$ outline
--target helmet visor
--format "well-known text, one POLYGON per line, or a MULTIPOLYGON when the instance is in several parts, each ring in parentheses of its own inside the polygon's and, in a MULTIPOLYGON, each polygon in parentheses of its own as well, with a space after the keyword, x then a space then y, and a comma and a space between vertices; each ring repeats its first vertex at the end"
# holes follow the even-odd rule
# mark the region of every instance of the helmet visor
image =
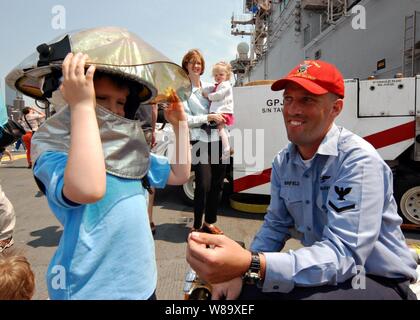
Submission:
POLYGON ((179 98, 183 101, 187 100, 191 93, 191 83, 187 74, 180 66, 172 62, 165 56, 136 35, 122 28, 110 27, 103 27, 86 30, 71 32, 37 48, 38 52, 31 55, 7 75, 6 81, 9 86, 33 98, 43 100, 50 96, 52 92, 58 89, 61 73, 61 65, 66 54, 70 52, 76 53, 81 52, 89 56, 86 66, 95 65, 97 70, 115 76, 138 82, 142 88, 139 92, 140 103, 159 103, 170 102, 170 92, 175 91, 179 98))

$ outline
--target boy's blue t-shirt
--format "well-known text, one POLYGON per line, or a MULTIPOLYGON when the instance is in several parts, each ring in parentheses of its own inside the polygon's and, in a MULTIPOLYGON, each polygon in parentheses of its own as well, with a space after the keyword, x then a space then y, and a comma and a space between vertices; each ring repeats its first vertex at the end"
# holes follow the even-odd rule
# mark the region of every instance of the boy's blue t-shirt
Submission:
MULTIPOLYGON (((47 285, 50 299, 147 299, 155 292, 157 280, 157 272, 154 243, 149 224, 146 201, 146 193, 139 180, 126 179, 107 174, 106 179, 106 195, 99 201, 92 204, 81 205, 73 204, 63 197, 64 170, 69 156, 63 152, 46 152, 35 162, 34 175, 45 187, 45 192, 51 209, 64 228, 63 234, 56 252, 51 261, 47 273, 47 285)), ((151 187, 161 188, 165 186, 170 172, 170 166, 167 159, 151 154, 151 163, 148 175, 151 187)))

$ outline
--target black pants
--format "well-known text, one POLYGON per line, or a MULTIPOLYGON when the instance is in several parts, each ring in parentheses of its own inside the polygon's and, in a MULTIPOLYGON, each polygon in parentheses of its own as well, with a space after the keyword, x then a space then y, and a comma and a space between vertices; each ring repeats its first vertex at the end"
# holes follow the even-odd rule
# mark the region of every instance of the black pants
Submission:
POLYGON ((219 195, 222 189, 224 179, 227 165, 221 163, 220 157, 221 155, 222 145, 220 141, 208 143, 199 141, 192 141, 192 157, 193 169, 195 173, 194 212, 194 228, 199 229, 202 225, 202 219, 204 211, 205 213, 205 222, 211 224, 217 222, 217 210, 219 202, 219 195))
POLYGON ((365 284, 365 288, 353 289, 352 284, 352 278, 335 286, 328 285, 315 287, 295 287, 290 293, 263 293, 260 288, 250 285, 244 285, 240 296, 238 300, 417 300, 416 296, 409 287, 409 281, 405 279, 392 279, 376 276, 367 275, 365 284))

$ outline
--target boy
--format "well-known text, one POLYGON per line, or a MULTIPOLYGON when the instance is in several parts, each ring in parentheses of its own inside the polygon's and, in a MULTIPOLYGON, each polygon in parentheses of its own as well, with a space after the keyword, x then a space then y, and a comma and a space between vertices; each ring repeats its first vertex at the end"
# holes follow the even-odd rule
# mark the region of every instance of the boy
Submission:
POLYGON ((156 92, 151 83, 129 77, 124 68, 114 67, 111 72, 104 68, 98 73, 92 64, 85 73, 86 55, 69 53, 62 64, 63 80, 60 90, 68 106, 49 119, 33 138, 34 174, 41 188, 46 194, 50 207, 65 229, 58 248, 50 264, 47 274, 47 282, 50 299, 154 299, 157 279, 157 271, 154 253, 154 245, 147 215, 145 189, 149 187, 162 187, 166 184, 182 184, 189 178, 190 159, 188 129, 182 105, 173 90, 169 97, 172 102, 165 113, 167 120, 173 125, 177 142, 175 164, 169 164, 166 158, 151 155, 139 121, 132 120, 139 103, 139 96, 142 91, 156 92), (68 136, 69 132, 71 137, 66 151, 68 136))
POLYGON ((35 289, 35 283, 34 274, 29 263, 25 257, 20 255, 0 253, 0 300, 30 300, 33 296, 35 289))

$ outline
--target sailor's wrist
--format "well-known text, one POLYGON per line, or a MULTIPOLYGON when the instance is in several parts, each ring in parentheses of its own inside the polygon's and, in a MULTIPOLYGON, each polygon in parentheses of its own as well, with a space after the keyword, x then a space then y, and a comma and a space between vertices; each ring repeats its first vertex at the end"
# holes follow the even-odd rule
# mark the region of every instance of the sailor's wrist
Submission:
POLYGON ((248 251, 250 255, 250 261, 248 265, 248 269, 243 273, 242 278, 243 282, 246 284, 257 285, 261 284, 263 280, 261 266, 261 258, 262 254, 257 252, 253 252, 248 251))

